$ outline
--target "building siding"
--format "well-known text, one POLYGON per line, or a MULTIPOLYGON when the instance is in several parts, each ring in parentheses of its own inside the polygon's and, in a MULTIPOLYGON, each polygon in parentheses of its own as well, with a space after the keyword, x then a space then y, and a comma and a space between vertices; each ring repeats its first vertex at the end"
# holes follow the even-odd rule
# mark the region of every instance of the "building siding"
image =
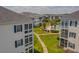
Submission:
POLYGON ((0 37, 0 52, 5 53, 11 53, 9 52, 14 53, 18 53, 25 52, 25 49, 31 46, 33 46, 33 44, 29 45, 26 47, 25 46, 25 37, 24 39, 25 35, 33 34, 33 32, 26 34, 24 32, 24 24, 25 24, 27 23, 23 23, 22 22, 23 31, 22 32, 14 33, 14 25, 18 25, 22 23, 19 23, 17 24, 10 24, 4 25, 0 25, 0 34, 1 32, 0 37), (19 39, 23 39, 23 45, 18 47, 19 48, 15 48, 15 40, 21 40, 19 39))

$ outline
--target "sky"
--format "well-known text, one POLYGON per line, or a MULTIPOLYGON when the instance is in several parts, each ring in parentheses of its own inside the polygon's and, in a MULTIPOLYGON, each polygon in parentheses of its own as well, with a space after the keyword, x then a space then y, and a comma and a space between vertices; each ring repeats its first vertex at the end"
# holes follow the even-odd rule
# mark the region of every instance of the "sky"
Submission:
POLYGON ((79 10, 79 6, 5 6, 5 8, 7 8, 18 13, 25 12, 29 12, 41 14, 66 14, 64 13, 68 14, 66 13, 71 13, 75 11, 79 10))

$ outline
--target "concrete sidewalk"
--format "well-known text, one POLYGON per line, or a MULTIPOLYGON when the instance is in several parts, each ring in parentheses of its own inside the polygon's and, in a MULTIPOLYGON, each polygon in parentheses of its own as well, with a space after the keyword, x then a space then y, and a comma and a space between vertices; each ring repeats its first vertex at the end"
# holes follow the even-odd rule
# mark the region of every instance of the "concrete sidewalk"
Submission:
POLYGON ((48 50, 44 43, 37 33, 34 32, 35 35, 37 36, 38 40, 42 46, 43 50, 44 53, 48 53, 48 50))

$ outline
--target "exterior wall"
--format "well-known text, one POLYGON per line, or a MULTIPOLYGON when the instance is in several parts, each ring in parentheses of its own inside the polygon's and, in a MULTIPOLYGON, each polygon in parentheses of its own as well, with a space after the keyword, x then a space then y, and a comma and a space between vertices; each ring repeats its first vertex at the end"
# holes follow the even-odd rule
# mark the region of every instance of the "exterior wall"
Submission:
POLYGON ((38 26, 41 22, 42 24, 42 18, 41 20, 39 19, 34 19, 33 24, 34 26, 38 26))
MULTIPOLYGON (((62 38, 68 40, 68 43, 70 42, 75 44, 75 49, 73 49, 69 47, 68 46, 67 44, 67 47, 63 47, 66 49, 69 49, 75 52, 79 52, 79 21, 77 19, 78 24, 77 22, 77 27, 71 26, 70 25, 70 20, 67 20, 68 22, 68 27, 64 27, 63 25, 63 28, 60 24, 60 38, 62 38), (61 30, 64 29, 68 30, 68 38, 62 37, 61 36, 61 30), (76 38, 69 37, 69 32, 73 32, 76 33, 76 38)), ((65 20, 67 19, 62 19, 61 23, 63 21, 67 21, 65 20)), ((60 46, 60 42, 59 40, 59 44, 60 46)), ((72 21, 74 21, 73 19, 72 21)))
POLYGON ((75 45, 75 49, 71 49, 77 52, 79 52, 79 20, 78 23, 77 27, 69 26, 69 27, 68 31, 71 32, 77 33, 76 34, 76 38, 74 38, 68 37, 68 41, 74 43, 75 45))
POLYGON ((61 19, 61 16, 50 16, 50 19, 56 19, 56 17, 59 19, 61 19))
POLYGON ((4 25, 0 25, 0 53, 18 53, 25 52, 25 49, 31 46, 33 46, 33 44, 31 45, 27 45, 29 46, 25 47, 25 37, 24 39, 25 35, 33 34, 33 32, 26 34, 24 32, 24 24, 25 24, 27 23, 22 23, 23 31, 21 32, 14 33, 14 25, 21 25, 21 23, 19 24, 20 23, 16 24, 10 24, 4 25), (23 45, 16 48, 15 47, 15 40, 21 40, 19 39, 23 39, 23 45))

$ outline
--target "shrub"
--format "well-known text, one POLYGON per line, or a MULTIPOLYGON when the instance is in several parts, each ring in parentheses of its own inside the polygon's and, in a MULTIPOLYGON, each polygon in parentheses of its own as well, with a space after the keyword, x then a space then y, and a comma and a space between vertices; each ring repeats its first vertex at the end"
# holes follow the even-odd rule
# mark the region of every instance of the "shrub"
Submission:
POLYGON ((56 30, 51 30, 52 33, 58 33, 60 31, 56 30))

